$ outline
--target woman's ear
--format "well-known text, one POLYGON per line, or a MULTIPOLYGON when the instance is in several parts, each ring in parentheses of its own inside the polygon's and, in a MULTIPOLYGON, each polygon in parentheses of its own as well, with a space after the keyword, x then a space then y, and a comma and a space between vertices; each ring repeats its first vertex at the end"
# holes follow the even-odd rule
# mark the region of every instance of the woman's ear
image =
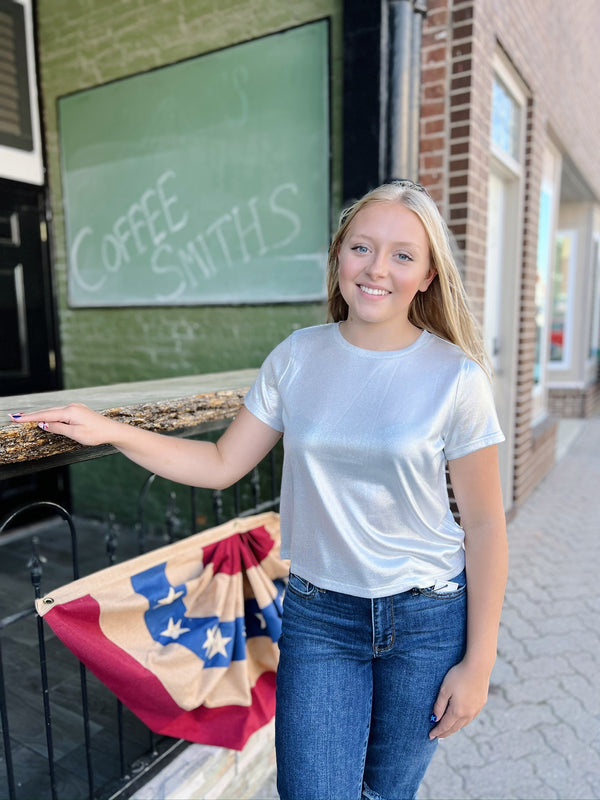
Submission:
POLYGON ((426 276, 419 287, 419 291, 424 292, 428 289, 430 285, 437 275, 437 270, 431 266, 428 271, 426 276))

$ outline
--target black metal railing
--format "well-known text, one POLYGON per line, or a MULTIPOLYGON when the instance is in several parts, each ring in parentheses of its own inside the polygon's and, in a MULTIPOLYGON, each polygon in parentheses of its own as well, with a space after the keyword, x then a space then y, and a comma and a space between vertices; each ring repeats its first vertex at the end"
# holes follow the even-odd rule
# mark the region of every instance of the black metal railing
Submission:
POLYGON ((189 489, 190 524, 184 523, 174 492, 170 492, 159 539, 149 534, 146 512, 148 497, 159 478, 150 474, 139 492, 136 525, 123 530, 112 513, 102 522, 74 519, 66 509, 55 503, 40 501, 16 510, 0 524, 0 535, 21 516, 41 507, 59 519, 47 524, 37 523, 33 531, 21 530, 0 537, 0 573, 7 582, 6 570, 10 570, 10 589, 0 593, 0 602, 7 604, 9 596, 16 605, 0 618, 0 717, 3 741, 3 756, 0 760, 0 797, 18 800, 25 798, 126 798, 184 748, 188 743, 154 735, 63 647, 35 610, 32 600, 43 597, 42 584, 49 569, 54 566, 53 588, 81 575, 82 529, 95 537, 103 531, 105 543, 104 563, 95 565, 88 573, 117 562, 119 556, 130 557, 202 529, 196 525, 199 493, 203 493, 202 506, 212 505, 212 513, 203 527, 220 524, 230 518, 277 508, 281 455, 278 447, 255 471, 226 492, 189 489), (65 522, 69 532, 69 565, 64 551, 55 547, 65 522), (77 695, 74 688, 76 670, 79 674, 77 695), (14 568, 22 558, 22 575, 14 568), (57 754, 57 741, 62 755, 57 754))

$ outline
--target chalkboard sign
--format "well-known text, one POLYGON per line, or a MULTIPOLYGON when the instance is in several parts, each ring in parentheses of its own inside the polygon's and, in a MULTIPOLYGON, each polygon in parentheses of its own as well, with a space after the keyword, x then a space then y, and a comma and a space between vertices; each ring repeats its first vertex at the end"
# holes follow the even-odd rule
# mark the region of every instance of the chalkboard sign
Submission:
POLYGON ((325 267, 329 233, 330 185, 329 158, 329 31, 326 19, 60 98, 58 102, 60 143, 67 240, 69 300, 72 306, 231 304, 321 300, 325 295, 325 267))

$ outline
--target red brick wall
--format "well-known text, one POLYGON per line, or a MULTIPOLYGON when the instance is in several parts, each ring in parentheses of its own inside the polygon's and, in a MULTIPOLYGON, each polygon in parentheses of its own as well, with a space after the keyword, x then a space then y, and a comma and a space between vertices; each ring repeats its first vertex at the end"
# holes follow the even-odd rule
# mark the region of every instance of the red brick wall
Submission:
POLYGON ((535 350, 535 288, 539 205, 543 154, 548 135, 560 142, 596 194, 600 196, 600 160, 597 156, 600 127, 598 32, 600 28, 600 1, 582 0, 569 4, 540 0, 430 0, 423 29, 420 179, 430 190, 448 222, 464 262, 464 277, 475 314, 482 322, 484 292, 490 138, 491 97, 494 53, 501 49, 528 90, 527 133, 525 160, 519 339, 515 418, 516 434, 514 457, 514 502, 519 505, 554 461, 555 429, 552 423, 536 429, 533 423, 532 391, 535 350))
POLYGON ((428 12, 423 30, 421 67, 422 77, 420 152, 420 179, 437 202, 443 214, 446 215, 449 164, 447 120, 451 69, 448 44, 448 31, 449 13, 447 0, 431 0, 428 4, 428 12))
POLYGON ((596 383, 591 385, 584 390, 567 388, 555 389, 551 389, 549 395, 549 408, 551 413, 564 418, 571 418, 588 417, 600 410, 600 383, 596 383))

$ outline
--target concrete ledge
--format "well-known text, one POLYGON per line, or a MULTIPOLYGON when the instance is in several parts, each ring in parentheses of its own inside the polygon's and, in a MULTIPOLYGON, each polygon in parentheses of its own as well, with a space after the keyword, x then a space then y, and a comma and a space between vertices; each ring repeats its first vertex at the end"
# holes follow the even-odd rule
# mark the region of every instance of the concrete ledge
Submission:
POLYGON ((132 800, 183 800, 233 798, 244 800, 260 796, 261 790, 275 775, 274 726, 274 720, 252 735, 242 752, 204 745, 191 744, 156 776, 130 796, 132 800))
POLYGON ((114 419, 161 433, 173 433, 181 436, 210 430, 233 418, 242 406, 245 394, 257 374, 257 370, 242 370, 237 372, 217 373, 154 381, 115 384, 107 386, 0 398, 0 478, 94 458, 115 451, 109 446, 90 448, 78 444, 66 438, 46 433, 33 424, 16 426, 7 416, 11 413, 22 413, 77 402, 81 402, 114 419))

